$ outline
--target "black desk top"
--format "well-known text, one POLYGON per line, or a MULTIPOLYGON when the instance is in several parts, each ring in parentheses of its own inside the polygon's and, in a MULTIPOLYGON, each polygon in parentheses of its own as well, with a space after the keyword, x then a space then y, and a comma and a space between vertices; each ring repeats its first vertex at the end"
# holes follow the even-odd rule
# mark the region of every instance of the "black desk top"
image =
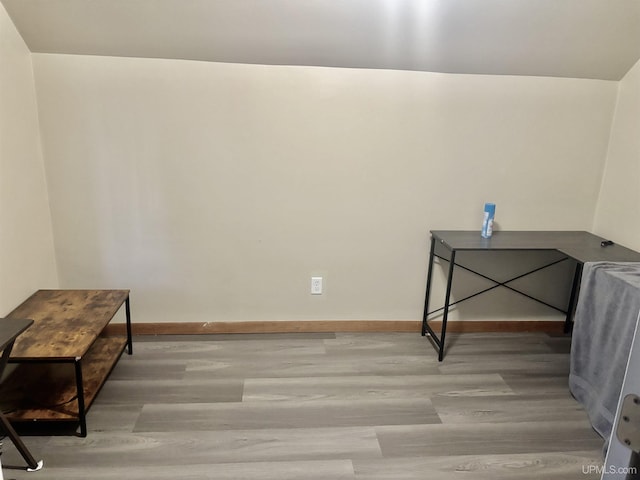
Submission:
POLYGON ((33 320, 27 319, 12 319, 4 318, 0 320, 0 351, 4 350, 6 346, 14 340, 33 323, 33 320))
POLYGON ((488 239, 483 238, 479 231, 438 231, 432 230, 431 233, 435 240, 452 250, 557 250, 582 263, 600 261, 623 262, 640 262, 640 253, 622 246, 615 244, 604 247, 600 245, 605 239, 585 231, 494 231, 492 237, 488 239))

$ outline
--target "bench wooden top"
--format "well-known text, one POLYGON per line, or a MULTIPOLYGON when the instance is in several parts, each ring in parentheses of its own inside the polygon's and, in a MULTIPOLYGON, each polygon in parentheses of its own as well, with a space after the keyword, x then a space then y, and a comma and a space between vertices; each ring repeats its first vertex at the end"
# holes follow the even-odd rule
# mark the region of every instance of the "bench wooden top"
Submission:
POLYGON ((16 340, 10 358, 10 362, 53 360, 70 360, 82 358, 129 296, 129 290, 39 290, 10 313, 7 318, 33 319, 33 325, 16 340))

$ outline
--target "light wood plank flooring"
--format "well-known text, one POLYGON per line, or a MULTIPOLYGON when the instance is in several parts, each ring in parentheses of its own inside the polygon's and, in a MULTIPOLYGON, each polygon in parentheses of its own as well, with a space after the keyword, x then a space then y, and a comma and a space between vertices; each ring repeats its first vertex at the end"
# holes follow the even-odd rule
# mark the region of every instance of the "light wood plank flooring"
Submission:
POLYGON ((11 443, 5 440, 2 458, 5 479, 53 480, 178 479, 350 480, 485 479, 598 479, 589 467, 602 464, 602 441, 590 426, 585 413, 567 391, 569 338, 532 334, 451 334, 445 362, 440 363, 427 339, 412 333, 263 334, 139 337, 134 343, 134 355, 122 357, 89 413, 87 438, 43 432, 23 438, 36 458, 44 458, 45 468, 32 474, 10 466, 24 465, 11 443))

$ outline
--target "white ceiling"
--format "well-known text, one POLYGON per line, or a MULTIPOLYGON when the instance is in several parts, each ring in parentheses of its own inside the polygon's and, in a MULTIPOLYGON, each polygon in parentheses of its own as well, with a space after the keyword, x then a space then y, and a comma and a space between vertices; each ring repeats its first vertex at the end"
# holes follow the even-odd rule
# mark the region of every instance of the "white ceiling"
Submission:
POLYGON ((548 76, 618 80, 640 59, 640 0, 1 0, 32 52, 184 59, 237 63, 395 69, 458 73, 548 76))

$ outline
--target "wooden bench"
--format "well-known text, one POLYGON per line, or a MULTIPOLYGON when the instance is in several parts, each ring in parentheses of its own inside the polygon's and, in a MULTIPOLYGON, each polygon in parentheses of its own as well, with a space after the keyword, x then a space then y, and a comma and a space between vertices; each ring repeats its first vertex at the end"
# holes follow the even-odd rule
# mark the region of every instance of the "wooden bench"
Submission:
POLYGON ((33 319, 34 324, 15 341, 8 363, 19 364, 0 386, 0 401, 7 417, 13 422, 54 421, 78 422, 81 436, 87 436, 86 414, 112 370, 126 348, 132 355, 132 347, 129 290, 39 290, 9 314, 7 318, 33 319), (124 303, 126 312, 126 335, 108 336, 103 332, 124 303))

